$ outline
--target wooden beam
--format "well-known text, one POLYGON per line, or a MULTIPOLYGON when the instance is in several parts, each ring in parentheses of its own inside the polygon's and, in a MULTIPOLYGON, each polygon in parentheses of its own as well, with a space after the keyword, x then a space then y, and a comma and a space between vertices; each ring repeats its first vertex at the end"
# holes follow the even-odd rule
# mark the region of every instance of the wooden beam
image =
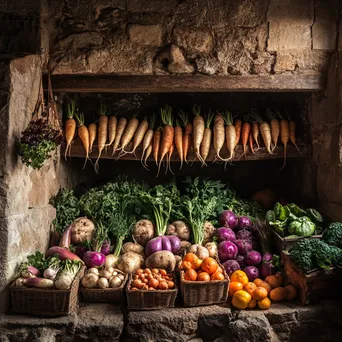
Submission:
POLYGON ((226 92, 233 91, 240 92, 244 91, 285 92, 305 92, 318 91, 324 89, 325 83, 324 77, 319 75, 288 75, 250 76, 212 76, 196 75, 160 76, 148 75, 144 76, 90 75, 51 75, 52 85, 54 92, 103 93, 114 92, 118 93, 179 92, 226 92))
MULTIPOLYGON (((243 155, 243 149, 241 145, 238 145, 235 150, 233 161, 258 160, 280 159, 284 158, 284 152, 281 146, 276 147, 272 154, 269 154, 264 147, 260 148, 255 154, 251 153, 249 149, 247 150, 246 159, 243 155)), ((308 154, 308 150, 307 145, 299 144, 300 154, 294 145, 288 145, 287 152, 287 158, 305 158, 308 154)), ((85 150, 80 140, 76 139, 72 144, 70 157, 85 157, 85 150)), ((120 160, 140 160, 142 151, 139 146, 136 151, 136 156, 131 154, 127 154, 121 157, 120 160)), ((117 159, 118 153, 113 156, 110 147, 107 151, 103 150, 100 158, 107 159, 117 159)), ((207 162, 212 162, 215 158, 215 152, 214 147, 211 147, 207 160, 207 162)), ((89 157, 92 159, 96 159, 98 155, 98 150, 97 145, 93 145, 93 150, 89 157)), ((221 154, 222 158, 228 158, 229 153, 226 146, 224 146, 221 154)), ((171 158, 171 162, 179 162, 179 158, 175 150, 171 158)), ((194 153, 189 153, 187 159, 191 161, 195 159, 194 153)), ((132 143, 130 143, 126 151, 132 150, 132 143)), ((65 146, 62 146, 61 153, 64 157, 65 146)), ((152 154, 148 159, 148 161, 153 161, 152 154)))

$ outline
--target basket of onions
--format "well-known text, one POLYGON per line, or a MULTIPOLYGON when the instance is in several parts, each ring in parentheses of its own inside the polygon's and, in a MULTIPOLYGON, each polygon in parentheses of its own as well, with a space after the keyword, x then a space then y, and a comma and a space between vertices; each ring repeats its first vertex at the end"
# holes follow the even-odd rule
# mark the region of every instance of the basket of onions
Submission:
POLYGON ((121 302, 124 297, 124 288, 127 281, 128 276, 121 271, 113 267, 107 268, 104 267, 100 268, 93 267, 88 269, 84 277, 82 278, 81 283, 80 291, 82 295, 83 300, 89 302, 121 302))

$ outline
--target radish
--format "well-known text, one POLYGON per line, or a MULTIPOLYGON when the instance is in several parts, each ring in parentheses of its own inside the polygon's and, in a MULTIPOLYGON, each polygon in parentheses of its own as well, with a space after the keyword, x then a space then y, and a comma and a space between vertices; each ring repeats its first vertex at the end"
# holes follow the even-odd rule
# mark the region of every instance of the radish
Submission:
POLYGON ((36 278, 27 278, 21 282, 25 285, 34 287, 39 288, 51 288, 54 286, 54 282, 52 280, 38 277, 34 277, 36 278))
POLYGON ((65 259, 76 261, 81 261, 83 264, 83 262, 78 256, 66 249, 58 246, 53 246, 55 247, 51 247, 46 253, 46 257, 50 257, 56 255, 57 255, 60 260, 67 260, 65 259))
POLYGON ((73 225, 69 225, 64 231, 62 235, 59 243, 59 247, 68 248, 70 247, 71 239, 71 230, 72 232, 73 225))

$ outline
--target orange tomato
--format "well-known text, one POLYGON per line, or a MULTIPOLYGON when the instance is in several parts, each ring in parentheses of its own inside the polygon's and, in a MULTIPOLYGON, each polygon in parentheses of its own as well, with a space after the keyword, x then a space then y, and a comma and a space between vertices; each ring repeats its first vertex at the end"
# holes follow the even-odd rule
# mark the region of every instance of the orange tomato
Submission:
POLYGON ((271 305, 271 300, 270 302, 269 298, 265 297, 267 298, 265 298, 262 300, 257 302, 258 305, 260 309, 264 309, 264 310, 269 308, 271 305))
POLYGON ((250 282, 246 283, 248 284, 245 284, 243 289, 251 295, 252 295, 252 294, 257 287, 254 283, 250 282))
POLYGON ((236 270, 238 271, 233 272, 230 279, 231 279, 232 282, 239 282, 243 284, 243 286, 247 284, 249 281, 247 276, 246 273, 240 270, 236 270))
POLYGON ((239 282, 230 282, 229 287, 229 297, 232 297, 234 293, 238 291, 243 290, 243 284, 239 282))
POLYGON ((253 291, 252 296, 253 298, 259 301, 262 300, 267 297, 268 293, 266 289, 262 287, 258 287, 253 291))
POLYGON ((185 270, 191 269, 192 267, 192 265, 190 261, 185 261, 183 260, 181 264, 181 268, 185 270))
POLYGON ((250 309, 254 309, 256 307, 257 303, 257 302, 253 297, 252 300, 249 302, 248 307, 250 309))
POLYGON ((189 261, 191 264, 193 269, 195 269, 196 265, 198 265, 200 259, 193 253, 188 253, 184 256, 183 261, 189 261))
POLYGON ((267 282, 261 282, 258 287, 262 287, 266 289, 269 294, 272 290, 271 284, 270 286, 267 282))
POLYGON ((256 278, 253 282, 257 287, 263 282, 263 280, 259 278, 256 278))
POLYGON ((185 272, 184 279, 190 281, 196 281, 197 277, 197 273, 194 269, 190 269, 185 272))
POLYGON ((232 304, 235 308, 239 309, 243 309, 242 310, 247 308, 249 304, 252 299, 251 295, 247 292, 243 290, 238 290, 240 291, 235 292, 232 299, 232 304))
POLYGON ((197 281, 210 281, 210 275, 208 273, 204 272, 200 272, 197 276, 197 281))
POLYGON ((192 264, 192 267, 196 270, 198 270, 200 268, 203 261, 199 258, 198 258, 194 260, 192 264))
POLYGON ((209 274, 212 274, 216 272, 219 266, 216 260, 210 257, 203 259, 203 261, 201 267, 203 270, 209 274))
POLYGON ((218 271, 217 271, 211 275, 211 280, 224 280, 225 278, 223 274, 224 273, 222 273, 218 271))
POLYGON ((217 270, 215 271, 218 272, 223 273, 223 269, 219 266, 217 270))

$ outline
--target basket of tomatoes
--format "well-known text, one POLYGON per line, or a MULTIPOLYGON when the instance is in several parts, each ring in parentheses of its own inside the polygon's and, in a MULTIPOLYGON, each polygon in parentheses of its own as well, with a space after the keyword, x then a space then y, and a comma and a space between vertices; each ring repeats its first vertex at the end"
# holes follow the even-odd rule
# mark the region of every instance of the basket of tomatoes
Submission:
POLYGON ((196 306, 217 304, 225 302, 227 300, 229 287, 229 278, 223 267, 222 267, 218 261, 213 258, 209 257, 202 260, 193 253, 187 253, 182 260, 180 268, 180 289, 184 305, 185 306, 196 306))
POLYGON ((153 269, 148 268, 144 269, 139 269, 130 276, 126 290, 127 300, 127 307, 131 310, 154 310, 174 307, 178 291, 176 284, 176 279, 174 273, 169 273, 164 269, 153 269))

